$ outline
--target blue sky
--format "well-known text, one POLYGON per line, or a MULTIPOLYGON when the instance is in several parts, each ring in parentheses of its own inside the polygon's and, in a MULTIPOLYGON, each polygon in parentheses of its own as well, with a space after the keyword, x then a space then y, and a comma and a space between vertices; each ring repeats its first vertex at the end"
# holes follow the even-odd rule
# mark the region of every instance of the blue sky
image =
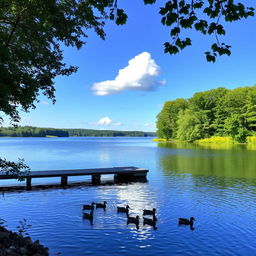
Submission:
MULTIPOLYGON (((233 88, 244 86, 253 86, 256 82, 256 37, 255 32, 256 22, 254 18, 226 25, 227 34, 223 40, 227 43, 232 45, 232 55, 228 57, 219 57, 214 64, 206 62, 204 52, 210 49, 210 44, 214 42, 214 36, 203 36, 196 32, 188 31, 189 35, 192 39, 193 46, 186 49, 176 55, 164 54, 163 43, 169 40, 169 28, 163 27, 160 22, 161 17, 158 13, 159 5, 145 6, 142 1, 131 1, 119 0, 120 7, 124 8, 129 17, 126 25, 118 26, 111 22, 107 22, 105 29, 107 36, 105 41, 101 40, 93 31, 88 31, 87 44, 80 50, 69 48, 64 50, 65 60, 70 64, 79 66, 78 72, 68 77, 58 77, 55 81, 57 103, 53 105, 45 97, 40 97, 41 102, 37 104, 37 108, 29 113, 21 113, 22 118, 21 125, 30 125, 43 127, 105 129, 155 131, 156 116, 160 111, 165 101, 181 98, 189 98, 196 92, 219 87, 233 88), (116 80, 119 70, 123 70, 118 78, 116 80), (112 92, 114 87, 116 93, 112 92)), ((253 1, 247 1, 253 5, 253 1)))

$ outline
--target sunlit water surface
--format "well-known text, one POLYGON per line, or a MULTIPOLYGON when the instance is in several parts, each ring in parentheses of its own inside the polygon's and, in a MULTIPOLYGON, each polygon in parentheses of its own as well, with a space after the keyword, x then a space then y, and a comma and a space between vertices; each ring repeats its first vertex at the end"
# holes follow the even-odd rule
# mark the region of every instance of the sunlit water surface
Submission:
MULTIPOLYGON (((201 147, 188 144, 156 144, 149 138, 1 138, 0 143, 1 156, 13 161, 23 157, 33 170, 89 168, 123 166, 136 166, 150 170, 147 183, 117 184, 109 184, 101 186, 79 186, 66 189, 51 189, 26 192, 8 192, 1 194, 1 211, 0 218, 4 219, 9 229, 16 230, 20 220, 25 218, 32 226, 27 230, 34 240, 39 239, 41 243, 50 248, 50 254, 66 256, 101 255, 175 255, 256 255, 255 235, 256 231, 255 211, 256 193, 255 185, 256 177, 256 150, 240 146, 217 148, 201 147), (156 231, 152 227, 140 225, 138 231, 133 224, 127 225, 125 215, 116 213, 116 206, 130 204, 131 210, 131 215, 139 215, 142 219, 142 209, 156 207, 158 222, 156 231), (93 201, 100 202, 107 201, 108 205, 105 212, 101 209, 95 210, 93 226, 82 218, 82 205, 93 201), (187 227, 178 227, 177 218, 194 216, 196 220, 194 231, 187 227)), ((59 180, 36 180, 32 183, 49 182, 58 182, 59 180)), ((10 181, 0 183, 5 186, 10 181)), ((113 177, 106 177, 107 181, 113 177)))

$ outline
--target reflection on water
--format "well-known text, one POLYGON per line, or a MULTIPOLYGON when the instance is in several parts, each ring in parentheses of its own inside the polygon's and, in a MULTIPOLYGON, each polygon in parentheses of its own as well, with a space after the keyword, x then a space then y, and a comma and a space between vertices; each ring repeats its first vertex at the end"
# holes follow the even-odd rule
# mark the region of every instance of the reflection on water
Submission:
MULTIPOLYGON (((226 145, 229 149, 223 149, 218 147, 221 145, 214 145, 210 144, 202 146, 189 143, 185 145, 183 144, 158 144, 159 150, 158 150, 160 166, 164 170, 166 175, 174 171, 177 173, 189 173, 195 176, 197 175, 210 176, 219 176, 236 178, 255 179, 256 175, 255 169, 256 163, 256 151, 246 149, 247 145, 226 145)), ((248 147, 252 149, 253 147, 249 145, 248 147)))
POLYGON ((158 144, 151 142, 151 138, 26 138, 6 138, 0 140, 0 148, 1 156, 11 159, 24 157, 33 170, 48 169, 59 169, 122 166, 136 166, 149 169, 148 183, 112 184, 108 183, 102 186, 80 186, 67 189, 52 189, 19 193, 15 192, 2 194, 0 198, 1 218, 5 219, 9 228, 15 230, 20 220, 24 218, 33 226, 28 230, 34 240, 38 239, 46 246, 50 248, 51 256, 61 252, 61 256, 68 256, 101 255, 105 256, 134 255, 161 256, 178 255, 190 256, 249 255, 255 255, 256 247, 254 240, 256 231, 255 212, 256 192, 254 167, 256 164, 255 151, 243 145, 232 146, 231 148, 217 148, 188 144, 158 144), (93 202, 108 202, 106 210, 98 209, 94 211, 93 225, 83 217, 82 205, 93 202), (157 208, 157 229, 149 225, 143 225, 143 209, 157 208), (117 206, 123 206, 128 204, 131 208, 130 216, 140 215, 139 229, 133 224, 127 225, 127 218, 125 214, 117 213, 117 206), (193 215, 196 220, 192 229, 188 226, 178 226, 178 217, 189 218, 193 215))

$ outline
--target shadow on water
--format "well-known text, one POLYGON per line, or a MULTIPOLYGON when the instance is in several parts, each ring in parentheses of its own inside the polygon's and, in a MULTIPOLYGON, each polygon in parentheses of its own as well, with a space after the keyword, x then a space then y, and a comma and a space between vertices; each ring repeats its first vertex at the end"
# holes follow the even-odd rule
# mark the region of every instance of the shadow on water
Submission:
MULTIPOLYGON (((126 181, 122 180, 118 180, 116 179, 112 181, 113 180, 106 180, 97 185, 92 184, 90 181, 84 182, 71 182, 67 185, 63 186, 61 184, 57 183, 48 184, 44 185, 41 184, 32 186, 31 190, 36 191, 44 190, 59 189, 63 189, 74 188, 84 186, 91 186, 95 187, 100 186, 108 186, 123 185, 127 185, 135 183, 146 183, 148 182, 147 178, 137 178, 135 179, 126 181)), ((27 190, 25 185, 10 185, 8 186, 0 186, 0 192, 4 195, 5 192, 25 192, 29 191, 27 190)))

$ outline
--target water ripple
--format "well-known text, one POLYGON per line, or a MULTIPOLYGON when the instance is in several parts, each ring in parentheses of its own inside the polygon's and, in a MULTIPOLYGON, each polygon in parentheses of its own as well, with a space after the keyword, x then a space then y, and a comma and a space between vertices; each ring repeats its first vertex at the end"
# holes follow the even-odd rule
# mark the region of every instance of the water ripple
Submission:
POLYGON ((256 188, 255 169, 255 152, 237 149, 231 151, 203 150, 189 146, 185 148, 157 146, 151 143, 149 139, 115 139, 103 138, 99 139, 91 138, 70 138, 47 140, 41 139, 18 139, 14 140, 10 138, 1 140, 0 147, 2 155, 11 159, 17 156, 26 158, 30 165, 36 169, 76 168, 108 166, 126 166, 135 165, 149 169, 148 183, 117 184, 100 186, 79 186, 68 189, 52 189, 19 193, 15 192, 2 194, 0 198, 1 218, 6 219, 9 229, 16 230, 20 220, 24 218, 33 226, 27 230, 34 240, 38 239, 50 249, 51 255, 57 255, 60 251, 62 256, 106 255, 117 256, 121 255, 126 256, 142 254, 152 256, 158 254, 164 256, 170 255, 201 256, 210 255, 214 256, 225 255, 255 255, 256 247, 253 239, 256 232, 255 211, 256 188), (127 225, 126 214, 117 213, 116 206, 129 204, 131 208, 130 214, 134 216, 139 215, 142 220, 142 210, 156 208, 158 221, 156 230, 140 223, 138 230, 134 224, 127 225), (101 209, 95 209, 93 225, 87 220, 82 218, 82 205, 93 201, 98 202, 108 201, 106 212, 101 209), (177 217, 183 217, 190 218, 192 215, 196 218, 193 231, 189 226, 179 226, 177 217), (239 162, 239 158, 246 159, 247 165, 239 162), (50 155, 46 162, 45 155, 50 155))

